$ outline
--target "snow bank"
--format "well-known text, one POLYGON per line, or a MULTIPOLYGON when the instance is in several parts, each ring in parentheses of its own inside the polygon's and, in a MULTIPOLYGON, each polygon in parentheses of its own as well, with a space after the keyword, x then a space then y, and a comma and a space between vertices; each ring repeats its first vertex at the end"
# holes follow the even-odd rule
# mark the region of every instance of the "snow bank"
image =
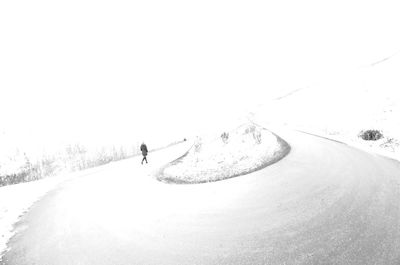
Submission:
POLYGON ((336 75, 330 79, 325 79, 306 88, 296 90, 292 93, 268 102, 253 110, 252 120, 271 129, 281 127, 304 131, 343 142, 371 152, 377 153, 400 160, 400 95, 398 91, 400 84, 400 77, 398 73, 400 69, 400 54, 379 64, 375 64, 348 72, 342 75, 336 75), (359 138, 359 133, 364 130, 370 130, 375 129, 383 133, 384 138, 377 141, 366 141, 359 138))
POLYGON ((201 183, 221 180, 247 174, 265 167, 279 160, 287 154, 290 148, 287 143, 267 130, 251 123, 240 126, 231 132, 224 132, 220 137, 208 140, 198 139, 185 156, 171 163, 161 170, 157 176, 158 180, 175 183, 201 183))
MULTIPOLYGON (((35 181, 0 187, 0 263, 1 265, 2 256, 7 250, 7 243, 15 233, 14 226, 33 204, 45 196, 49 192, 56 189, 63 182, 77 178, 101 172, 107 169, 111 169, 126 170, 117 174, 120 178, 124 178, 124 173, 132 164, 136 164, 142 171, 147 168, 140 164, 141 155, 130 159, 125 159, 106 164, 96 167, 76 172, 61 174, 57 176, 47 178, 35 181)), ((190 142, 186 142, 170 146, 151 153, 150 157, 151 159, 149 163, 153 164, 157 161, 160 165, 167 162, 172 153, 175 158, 189 148, 190 142)), ((109 179, 102 178, 100 185, 107 185, 109 179)), ((88 185, 94 184, 91 181, 88 185)), ((96 179, 97 183, 100 180, 96 179)))
POLYGON ((21 217, 27 212, 32 205, 47 193, 55 188, 62 182, 72 178, 92 173, 97 171, 102 167, 97 167, 78 172, 51 177, 36 181, 0 187, 0 262, 2 258, 2 255, 6 250, 8 240, 14 235, 14 224, 18 222, 21 217))
POLYGON ((65 177, 54 177, 37 181, 1 187, 0 190, 0 254, 6 250, 6 244, 13 235, 13 226, 19 219, 29 208, 31 205, 59 183, 65 179, 65 177))

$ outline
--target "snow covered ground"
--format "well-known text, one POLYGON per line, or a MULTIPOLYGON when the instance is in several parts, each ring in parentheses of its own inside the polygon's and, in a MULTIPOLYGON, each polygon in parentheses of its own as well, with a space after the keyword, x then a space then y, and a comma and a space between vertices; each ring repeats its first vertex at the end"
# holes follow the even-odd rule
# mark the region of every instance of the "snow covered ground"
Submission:
POLYGON ((164 181, 176 183, 201 183, 221 180, 249 173, 262 168, 277 161, 287 154, 289 147, 284 141, 262 127, 250 123, 246 123, 229 132, 222 133, 220 137, 209 139, 198 139, 185 157, 173 162, 168 166, 159 174, 158 179, 164 181))
POLYGON ((14 234, 13 227, 24 213, 28 211, 31 206, 48 192, 56 188, 58 184, 76 177, 91 174, 98 171, 103 167, 108 165, 98 167, 89 169, 78 172, 67 174, 51 177, 36 181, 0 187, 0 262, 1 260, 1 255, 6 249, 6 245, 8 241, 14 234))
MULTIPOLYGON (((251 120, 271 130, 282 127, 304 131, 344 142, 365 150, 374 152, 400 160, 400 91, 400 56, 396 55, 372 64, 341 75, 336 75, 290 94, 265 103, 252 110, 251 120), (382 131, 384 138, 377 141, 364 141, 358 137, 361 130, 376 129, 382 131)), ((281 155, 281 144, 275 136, 269 132, 258 127, 253 130, 247 125, 230 132, 225 142, 219 137, 212 139, 204 138, 198 141, 185 157, 164 170, 164 180, 171 178, 178 178, 183 182, 197 182, 221 179, 250 172, 272 161, 281 155), (261 134, 260 144, 258 139, 261 134)), ((0 253, 5 249, 7 241, 12 235, 13 224, 18 221, 20 216, 29 209, 31 205, 60 183, 74 176, 91 173, 95 168, 69 175, 55 177, 33 182, 3 187, 0 188, 0 253)))
POLYGON ((59 183, 66 179, 59 177, 49 178, 38 181, 19 184, 1 187, 0 192, 0 255, 6 248, 6 243, 13 235, 13 226, 18 220, 23 213, 27 211, 32 204, 43 196, 48 191, 54 188, 59 183))
MULTIPOLYGON (((153 168, 156 164, 167 164, 171 158, 177 157, 190 148, 191 142, 187 141, 154 152, 150 152, 149 157, 149 163, 152 167, 144 166, 140 164, 141 156, 135 156, 131 158, 110 163, 100 166, 72 173, 49 177, 41 180, 18 184, 0 187, 0 262, 2 257, 2 253, 6 251, 7 243, 10 238, 14 235, 14 224, 18 222, 25 212, 27 212, 32 205, 43 197, 49 192, 55 189, 64 182, 88 176, 87 186, 81 189, 88 188, 96 182, 97 186, 102 185, 101 191, 109 189, 108 175, 102 173, 117 172, 117 176, 113 176, 115 182, 123 180, 128 181, 126 188, 129 189, 130 181, 131 176, 126 177, 126 172, 130 172, 132 167, 136 167, 138 173, 145 175, 152 175, 153 168), (93 179, 100 174, 94 174, 99 173, 104 177, 101 179, 93 179)), ((109 197, 103 197, 107 203, 111 203, 109 197)), ((97 202, 100 208, 105 202, 97 202)), ((118 194, 110 194, 111 197, 118 196, 118 194)), ((77 197, 77 203, 81 203, 77 197)))
POLYGON ((257 106, 250 115, 250 119, 272 130, 278 127, 282 127, 304 131, 344 142, 359 148, 400 160, 400 95, 399 91, 400 87, 400 53, 371 64, 342 74, 333 75, 308 87, 295 90, 291 93, 257 106), (371 129, 381 130, 384 137, 377 141, 366 141, 359 138, 359 132, 371 129))

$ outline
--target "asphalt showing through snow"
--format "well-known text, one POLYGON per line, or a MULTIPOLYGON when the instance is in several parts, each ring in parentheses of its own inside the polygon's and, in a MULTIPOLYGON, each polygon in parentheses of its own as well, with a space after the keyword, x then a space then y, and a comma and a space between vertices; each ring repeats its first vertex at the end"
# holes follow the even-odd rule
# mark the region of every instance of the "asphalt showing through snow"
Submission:
POLYGON ((70 180, 35 203, 16 226, 16 234, 9 243, 10 250, 4 256, 3 265, 60 265, 97 264, 117 265, 222 264, 400 264, 400 166, 398 162, 352 148, 340 143, 297 132, 280 132, 279 135, 291 145, 291 152, 282 160, 262 170, 247 175, 218 182, 193 185, 172 185, 159 182, 150 176, 159 167, 185 153, 185 147, 176 147, 149 155, 149 165, 140 165, 140 157, 113 164, 94 174, 70 180))

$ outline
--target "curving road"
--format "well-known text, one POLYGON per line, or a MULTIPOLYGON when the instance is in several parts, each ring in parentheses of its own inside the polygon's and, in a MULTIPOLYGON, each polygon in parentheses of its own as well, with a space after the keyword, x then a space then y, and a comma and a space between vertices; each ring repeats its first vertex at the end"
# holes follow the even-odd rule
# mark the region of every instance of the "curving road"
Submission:
POLYGON ((6 253, 3 260, 4 264, 71 265, 85 264, 106 265, 231 264, 400 264, 400 164, 392 160, 358 150, 336 142, 297 132, 279 132, 281 136, 291 145, 292 149, 288 156, 279 162, 262 170, 240 177, 213 183, 194 185, 170 185, 158 182, 149 176, 157 167, 183 154, 186 147, 182 145, 148 155, 150 164, 141 167, 139 157, 107 166, 97 173, 65 182, 34 205, 16 227, 17 233, 9 243, 10 251, 6 253))

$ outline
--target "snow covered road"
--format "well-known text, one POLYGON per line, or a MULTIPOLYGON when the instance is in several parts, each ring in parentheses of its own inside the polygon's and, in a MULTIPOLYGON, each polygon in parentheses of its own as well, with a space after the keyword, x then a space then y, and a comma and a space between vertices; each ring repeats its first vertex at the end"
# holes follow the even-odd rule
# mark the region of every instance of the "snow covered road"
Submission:
POLYGON ((33 205, 16 226, 16 234, 9 243, 10 250, 3 257, 3 264, 76 265, 80 264, 113 265, 152 264, 156 265, 183 264, 400 264, 400 164, 396 161, 363 152, 340 143, 297 132, 278 132, 292 147, 290 154, 279 162, 252 174, 213 183, 190 185, 172 185, 159 182, 150 176, 158 167, 180 156, 189 147, 181 145, 149 154, 149 164, 141 166, 139 157, 113 164, 96 173, 67 181, 33 205))

